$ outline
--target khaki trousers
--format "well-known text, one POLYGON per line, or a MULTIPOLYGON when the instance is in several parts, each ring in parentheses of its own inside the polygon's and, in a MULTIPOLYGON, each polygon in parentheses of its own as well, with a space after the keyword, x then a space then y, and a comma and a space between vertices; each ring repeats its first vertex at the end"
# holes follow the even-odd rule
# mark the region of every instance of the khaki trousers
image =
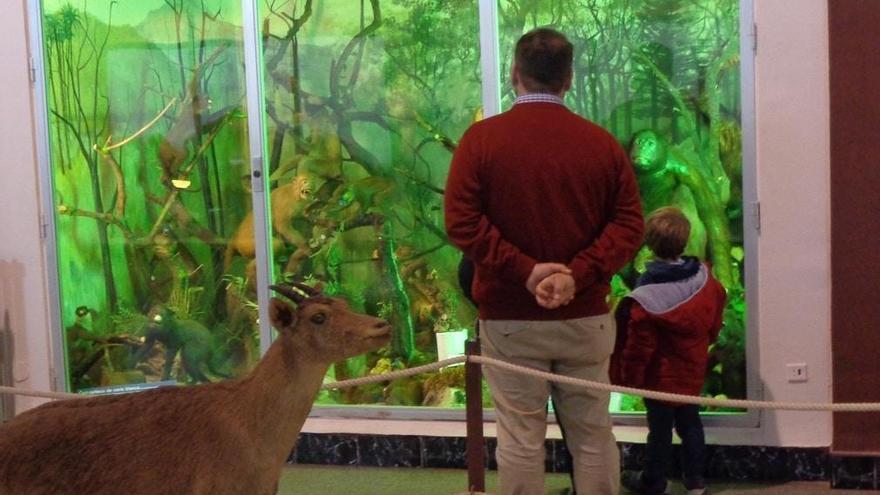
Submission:
MULTIPOLYGON (((497 457, 500 495, 543 495, 547 403, 551 393, 555 404, 557 419, 565 430, 566 444, 572 455, 577 495, 617 495, 619 491, 619 452, 612 432, 610 416, 608 412, 609 394, 563 384, 557 384, 490 366, 484 366, 483 370, 492 394, 497 416, 497 457)), ((488 320, 479 322, 483 355, 516 364, 571 377, 607 383, 609 360, 615 341, 615 324, 610 314, 571 320, 553 321, 524 321, 488 320)))

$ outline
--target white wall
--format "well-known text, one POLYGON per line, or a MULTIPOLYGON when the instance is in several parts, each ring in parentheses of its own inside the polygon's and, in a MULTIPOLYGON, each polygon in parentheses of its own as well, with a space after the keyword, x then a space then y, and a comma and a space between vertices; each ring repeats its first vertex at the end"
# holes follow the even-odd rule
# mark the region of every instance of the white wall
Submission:
MULTIPOLYGON (((0 45, 0 107, 0 172, 0 261, 0 319, 4 310, 8 311, 15 344, 14 378, 18 387, 46 390, 51 388, 49 363, 48 320, 46 308, 44 264, 40 246, 39 207, 31 93, 28 72, 28 56, 24 0, 10 0, 4 4, 0 25, 4 40, 0 45)), ((43 401, 20 398, 15 401, 19 410, 31 407, 43 401)))
MULTIPOLYGON (((829 402, 831 398, 831 365, 830 190, 830 113, 827 10, 827 0, 755 0, 755 17, 758 28, 758 47, 756 65, 758 195, 761 203, 762 227, 759 244, 759 339, 761 376, 767 400, 829 402), (785 375, 785 364, 807 362, 809 382, 789 383, 785 375)), ((806 446, 830 446, 832 425, 830 413, 779 412, 764 415, 760 440, 767 443, 806 446)))
MULTIPOLYGON (((755 18, 760 33, 756 70, 757 104, 757 181, 763 221, 759 245, 759 365, 766 399, 826 402, 831 398, 830 328, 829 119, 827 10, 825 0, 798 0, 796 10, 791 0, 755 0, 755 18), (809 366, 809 382, 791 385, 785 378, 785 363, 804 362, 809 366)), ((3 100, 0 130, 3 181, 0 185, 0 224, 5 238, 16 242, 0 243, 0 270, 3 280, 0 304, 10 309, 19 341, 19 355, 29 360, 16 368, 21 385, 45 390, 50 387, 49 360, 42 260, 39 247, 36 184, 27 65, 23 8, 17 0, 0 16, 0 27, 6 39, 0 47, 0 94, 3 100)), ((829 446, 831 439, 831 417, 829 413, 780 412, 763 414, 759 428, 711 429, 707 433, 713 443, 800 446, 829 446)), ((464 435, 464 425, 446 423, 432 427, 421 422, 391 422, 311 419, 304 431, 369 432, 464 435)), ((621 438, 638 437, 636 430, 620 428, 621 438)))

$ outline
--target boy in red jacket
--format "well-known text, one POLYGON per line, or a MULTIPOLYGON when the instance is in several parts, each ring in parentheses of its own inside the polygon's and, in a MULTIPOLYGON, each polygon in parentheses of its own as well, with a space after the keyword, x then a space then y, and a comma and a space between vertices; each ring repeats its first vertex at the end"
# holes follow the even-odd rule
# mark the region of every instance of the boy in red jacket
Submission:
MULTIPOLYGON (((690 223, 678 208, 666 207, 654 211, 646 220, 646 244, 655 256, 637 282, 636 287, 620 304, 617 312, 619 335, 613 365, 613 380, 628 386, 687 395, 699 395, 703 386, 708 358, 708 348, 716 339, 721 328, 726 296, 725 289, 712 277, 710 268, 693 257, 682 256, 690 234, 690 223)), ((667 485, 666 474, 672 449, 672 426, 682 440, 682 466, 684 483, 689 495, 705 494, 704 471, 705 440, 698 405, 682 405, 645 399, 649 431, 642 474, 625 472, 621 483, 636 494, 664 494, 667 485)))

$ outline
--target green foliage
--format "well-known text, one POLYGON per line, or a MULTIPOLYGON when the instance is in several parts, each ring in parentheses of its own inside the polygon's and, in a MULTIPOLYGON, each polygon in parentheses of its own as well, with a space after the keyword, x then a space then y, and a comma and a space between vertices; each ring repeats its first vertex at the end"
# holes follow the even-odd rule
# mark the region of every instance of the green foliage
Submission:
POLYGON ((168 306, 179 319, 198 319, 203 310, 198 305, 201 293, 203 292, 203 287, 190 287, 188 280, 184 279, 181 285, 174 288, 171 293, 168 303, 168 306))
POLYGON ((46 33, 51 43, 60 44, 68 41, 73 38, 75 24, 80 21, 80 13, 72 4, 67 4, 57 12, 53 14, 46 15, 44 19, 46 33))
MULTIPOLYGON (((389 15, 384 33, 385 48, 392 63, 386 65, 384 72, 390 91, 403 90, 414 97, 409 103, 415 103, 419 112, 424 111, 431 113, 431 120, 441 125, 449 121, 457 110, 448 99, 449 82, 464 79, 475 85, 480 80, 478 60, 479 53, 476 3, 468 0, 395 0, 393 4, 402 7, 401 13, 389 15)), ((458 120, 467 119, 471 115, 457 115, 458 120)))
POLYGON ((621 398, 620 408, 620 412, 642 412, 646 410, 645 408, 644 401, 641 397, 637 396, 629 395, 622 395, 621 398))
POLYGON ((392 317, 394 309, 392 304, 388 302, 384 301, 379 301, 379 310, 376 316, 389 321, 392 317))
POLYGON ((142 336, 146 327, 151 322, 148 316, 125 307, 121 307, 117 313, 110 316, 110 320, 114 329, 118 333, 142 336))

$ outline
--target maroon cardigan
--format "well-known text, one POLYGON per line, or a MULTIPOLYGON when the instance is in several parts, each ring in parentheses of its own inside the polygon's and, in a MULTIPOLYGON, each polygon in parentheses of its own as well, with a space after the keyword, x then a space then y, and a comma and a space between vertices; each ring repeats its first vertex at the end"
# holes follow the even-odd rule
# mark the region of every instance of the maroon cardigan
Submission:
POLYGON ((473 293, 483 319, 542 320, 580 318, 609 312, 606 301, 611 276, 628 262, 640 247, 644 227, 637 185, 626 153, 608 132, 555 103, 533 102, 517 104, 509 111, 474 124, 463 136, 452 160, 445 193, 445 219, 448 237, 476 266, 473 293), (555 310, 541 308, 524 285, 536 262, 559 262, 571 267, 578 291, 572 303, 555 310))

